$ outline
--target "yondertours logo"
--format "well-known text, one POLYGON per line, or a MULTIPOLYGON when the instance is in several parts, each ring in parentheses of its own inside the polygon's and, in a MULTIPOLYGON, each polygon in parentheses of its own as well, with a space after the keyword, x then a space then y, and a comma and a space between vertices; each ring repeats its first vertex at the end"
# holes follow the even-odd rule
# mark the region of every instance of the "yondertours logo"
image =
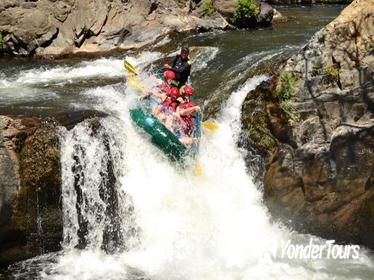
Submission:
POLYGON ((289 240, 274 244, 271 245, 268 252, 265 253, 262 257, 263 260, 288 259, 294 260, 299 259, 309 259, 313 260, 322 259, 359 259, 360 255, 360 245, 345 245, 335 244, 335 240, 327 240, 323 243, 320 242, 322 241, 316 242, 311 237, 308 244, 297 244, 293 243, 289 240))

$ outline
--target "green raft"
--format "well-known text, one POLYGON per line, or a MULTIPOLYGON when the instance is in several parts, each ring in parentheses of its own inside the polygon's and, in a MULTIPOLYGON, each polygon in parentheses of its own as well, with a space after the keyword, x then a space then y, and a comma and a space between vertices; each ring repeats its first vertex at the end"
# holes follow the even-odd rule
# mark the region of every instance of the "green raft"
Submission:
POLYGON ((142 106, 130 110, 130 114, 131 118, 135 124, 146 132, 151 138, 152 143, 164 152, 171 160, 176 161, 183 162, 188 156, 193 157, 197 154, 198 150, 198 142, 200 137, 200 123, 199 116, 195 116, 194 138, 198 139, 197 143, 194 143, 191 147, 187 147, 180 142, 176 136, 157 119, 152 113, 149 105, 145 104, 148 103, 144 100, 142 106))

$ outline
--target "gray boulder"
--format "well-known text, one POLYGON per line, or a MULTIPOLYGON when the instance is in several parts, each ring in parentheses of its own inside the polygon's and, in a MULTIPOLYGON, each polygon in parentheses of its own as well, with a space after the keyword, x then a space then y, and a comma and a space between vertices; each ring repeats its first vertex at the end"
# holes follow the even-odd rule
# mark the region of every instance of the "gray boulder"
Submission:
POLYGON ((211 17, 202 18, 191 10, 191 1, 187 0, 178 1, 168 0, 151 1, 147 0, 130 0, 126 1, 116 0, 77 0, 57 1, 42 0, 35 2, 28 2, 7 0, 0 4, 0 31, 4 38, 3 51, 16 55, 34 55, 46 57, 56 57, 75 54, 100 54, 107 53, 117 50, 126 50, 143 47, 154 43, 170 32, 184 32, 194 30, 224 29, 228 27, 226 20, 221 16, 215 14, 211 17))

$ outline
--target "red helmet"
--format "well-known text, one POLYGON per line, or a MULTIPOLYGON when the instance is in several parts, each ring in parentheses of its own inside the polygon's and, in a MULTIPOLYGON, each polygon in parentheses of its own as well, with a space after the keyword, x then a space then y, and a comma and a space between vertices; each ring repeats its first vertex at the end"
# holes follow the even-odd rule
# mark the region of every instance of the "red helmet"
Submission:
POLYGON ((188 95, 192 95, 194 90, 193 89, 191 86, 186 85, 183 90, 183 94, 188 95))
POLYGON ((168 70, 164 72, 164 76, 166 79, 170 79, 174 80, 176 76, 174 72, 170 70, 168 70))
POLYGON ((172 89, 171 87, 170 93, 170 97, 171 95, 172 99, 178 99, 180 95, 179 92, 179 91, 177 87, 173 87, 172 89))

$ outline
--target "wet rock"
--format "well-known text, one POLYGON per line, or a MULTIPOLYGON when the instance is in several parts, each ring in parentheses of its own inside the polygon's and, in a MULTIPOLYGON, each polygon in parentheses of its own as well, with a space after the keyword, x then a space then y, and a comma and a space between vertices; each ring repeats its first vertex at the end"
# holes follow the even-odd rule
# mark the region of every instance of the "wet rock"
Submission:
POLYGON ((40 122, 37 118, 13 119, 1 116, 0 144, 2 156, 0 168, 0 173, 7 173, 2 178, 2 202, 0 206, 1 220, 0 249, 0 266, 4 266, 14 261, 52 250, 58 250, 61 239, 62 223, 61 209, 59 203, 61 179, 57 127, 53 124, 40 122))
MULTIPOLYGON (((10 237, 13 234, 11 217, 13 212, 14 205, 19 187, 20 183, 19 172, 19 166, 16 154, 13 148, 13 143, 7 139, 6 140, 1 132, 0 135, 0 178, 1 176, 0 187, 1 191, 0 196, 0 237, 1 243, 0 247, 2 252, 5 249, 4 242, 7 242, 8 236, 10 237)), ((4 116, 0 116, 0 131, 6 130, 11 124, 12 120, 4 116)))
POLYGON ((273 19, 272 21, 273 23, 286 22, 288 21, 288 18, 287 17, 282 15, 277 9, 273 9, 273 19))
POLYGON ((258 16, 256 17, 257 23, 258 25, 263 26, 269 26, 272 22, 274 13, 273 9, 269 4, 262 2, 260 4, 260 12, 258 16))
POLYGON ((264 175, 264 194, 266 203, 273 215, 298 230, 345 242, 361 244, 374 249, 374 243, 369 237, 374 225, 372 217, 373 211, 374 129, 374 61, 372 52, 374 29, 374 0, 364 1, 356 0, 342 12, 340 16, 316 34, 300 52, 289 59, 272 79, 264 83, 248 95, 243 105, 243 141, 261 153, 266 163, 264 175))
POLYGON ((42 120, 34 117, 20 118, 12 118, 5 116, 0 116, 0 190, 0 269, 14 262, 52 251, 56 251, 61 248, 62 234, 61 183, 60 151, 59 146, 59 125, 64 125, 70 128, 80 121, 95 116, 104 116, 93 112, 88 111, 72 113, 66 116, 57 116, 58 123, 51 119, 42 120))

